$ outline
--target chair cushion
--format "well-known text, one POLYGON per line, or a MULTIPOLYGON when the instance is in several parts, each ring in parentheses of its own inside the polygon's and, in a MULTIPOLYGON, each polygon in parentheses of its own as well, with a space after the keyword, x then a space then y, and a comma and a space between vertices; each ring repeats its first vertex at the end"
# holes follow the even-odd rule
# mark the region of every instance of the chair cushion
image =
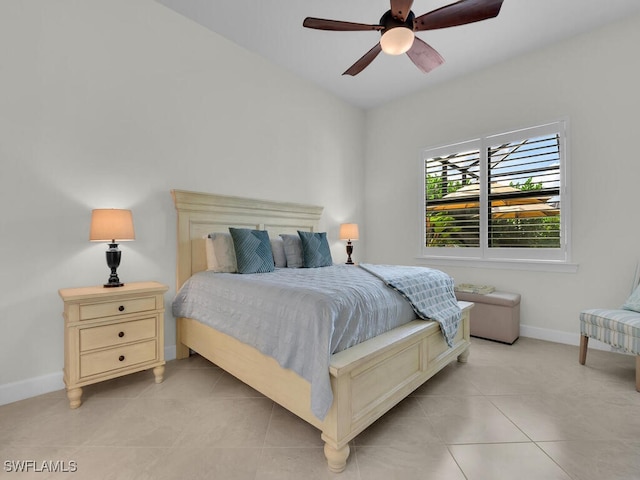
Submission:
POLYGON ((628 310, 614 309, 591 309, 580 312, 580 322, 581 334, 591 337, 618 348, 621 348, 631 353, 640 354, 640 313, 628 310))

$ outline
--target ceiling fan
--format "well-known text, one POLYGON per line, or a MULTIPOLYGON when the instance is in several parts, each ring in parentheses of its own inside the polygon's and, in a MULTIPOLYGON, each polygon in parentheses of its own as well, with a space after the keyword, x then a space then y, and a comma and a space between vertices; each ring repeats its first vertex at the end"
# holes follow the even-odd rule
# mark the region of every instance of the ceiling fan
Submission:
POLYGON ((406 53, 416 66, 426 74, 445 62, 436 50, 416 36, 414 32, 444 28, 476 22, 495 17, 499 14, 503 0, 462 0, 416 17, 411 10, 414 0, 390 0, 390 8, 381 18, 378 24, 365 24, 308 17, 303 22, 304 27, 322 30, 341 31, 353 31, 376 30, 381 32, 381 39, 377 44, 342 74, 355 76, 370 64, 382 50, 391 55, 406 53))

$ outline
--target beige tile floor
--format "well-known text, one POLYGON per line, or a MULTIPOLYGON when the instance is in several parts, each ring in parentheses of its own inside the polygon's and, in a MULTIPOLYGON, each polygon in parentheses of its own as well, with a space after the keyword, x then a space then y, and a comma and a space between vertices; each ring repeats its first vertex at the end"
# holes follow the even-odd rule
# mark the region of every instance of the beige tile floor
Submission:
POLYGON ((453 363, 355 439, 346 471, 337 475, 327 471, 318 431, 199 357, 167 363, 165 382, 156 386, 149 371, 85 388, 82 408, 70 410, 63 390, 0 407, 0 477, 45 479, 50 478, 117 479, 314 480, 332 478, 370 480, 382 479, 495 480, 605 480, 640 479, 640 394, 634 390, 634 357, 591 349, 585 366, 578 365, 576 347, 522 338, 512 346, 474 339, 468 364, 453 363), (23 460, 46 461, 74 461, 78 473, 40 473, 20 474, 6 471, 8 462, 23 460))

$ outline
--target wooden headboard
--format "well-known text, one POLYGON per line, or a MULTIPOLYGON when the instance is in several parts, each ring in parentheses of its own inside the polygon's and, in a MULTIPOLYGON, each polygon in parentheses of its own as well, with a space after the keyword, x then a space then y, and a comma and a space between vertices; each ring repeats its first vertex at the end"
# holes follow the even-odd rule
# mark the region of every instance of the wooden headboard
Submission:
POLYGON ((297 230, 310 231, 317 231, 323 207, 292 203, 269 201, 178 190, 171 190, 177 212, 177 233, 176 292, 191 275, 207 269, 205 245, 205 237, 211 232, 228 232, 228 227, 268 230, 271 237, 284 233, 296 234, 297 230))

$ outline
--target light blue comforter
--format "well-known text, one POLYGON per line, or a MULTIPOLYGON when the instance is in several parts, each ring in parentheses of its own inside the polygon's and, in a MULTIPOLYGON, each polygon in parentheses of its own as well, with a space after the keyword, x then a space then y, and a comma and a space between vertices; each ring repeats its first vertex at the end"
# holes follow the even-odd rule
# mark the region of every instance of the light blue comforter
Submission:
POLYGON ((179 291, 173 303, 173 316, 195 319, 258 349, 264 354, 275 358, 281 366, 292 370, 311 383, 311 411, 320 419, 324 418, 333 401, 328 370, 331 355, 415 319, 416 315, 412 307, 400 293, 390 288, 376 276, 361 268, 345 265, 335 265, 330 267, 277 269, 271 273, 240 274, 201 272, 190 278, 179 291))

